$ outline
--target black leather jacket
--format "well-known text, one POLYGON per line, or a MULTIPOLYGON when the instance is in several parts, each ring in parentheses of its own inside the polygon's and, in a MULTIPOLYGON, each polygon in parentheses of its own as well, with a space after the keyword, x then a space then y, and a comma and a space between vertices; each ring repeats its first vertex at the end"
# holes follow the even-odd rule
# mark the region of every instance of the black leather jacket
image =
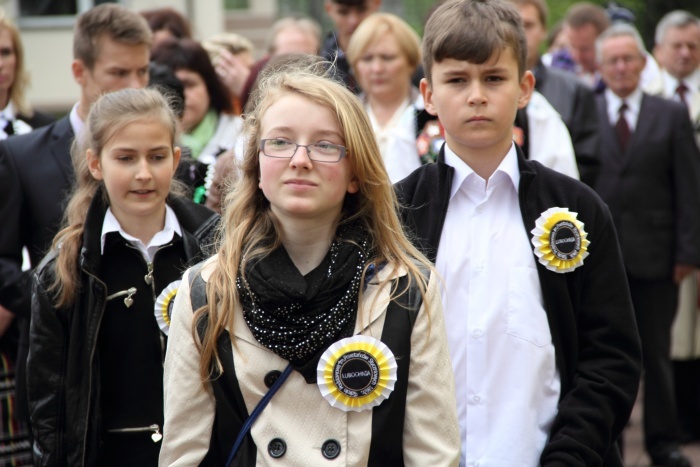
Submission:
MULTIPOLYGON (((103 220, 107 207, 98 193, 91 205, 86 220, 80 259, 81 289, 75 304, 67 309, 58 309, 53 305, 52 295, 47 289, 54 281, 57 250, 51 251, 38 266, 33 280, 32 297, 32 320, 30 330, 30 349, 27 366, 27 381, 30 412, 35 440, 34 448, 36 466, 92 466, 97 465, 100 423, 100 377, 98 360, 96 356, 97 339, 106 304, 107 292, 105 284, 99 277, 101 250, 100 240, 103 220)), ((187 263, 182 265, 183 270, 205 258, 220 219, 219 215, 202 206, 180 198, 172 198, 167 201, 178 218, 183 234, 182 240, 187 263)))

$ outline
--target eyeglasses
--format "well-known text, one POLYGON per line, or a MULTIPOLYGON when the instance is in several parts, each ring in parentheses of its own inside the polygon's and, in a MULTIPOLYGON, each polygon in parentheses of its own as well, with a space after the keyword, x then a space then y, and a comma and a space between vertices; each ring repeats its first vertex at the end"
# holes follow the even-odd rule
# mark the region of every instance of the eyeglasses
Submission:
POLYGON ((260 149, 265 156, 269 157, 290 159, 294 156, 299 147, 305 147, 310 160, 320 162, 325 162, 332 163, 337 162, 346 155, 346 148, 340 145, 329 143, 315 143, 306 145, 302 145, 285 139, 262 139, 260 143, 260 149))
POLYGON ((623 55, 621 56, 613 57, 602 61, 602 65, 610 67, 615 66, 619 62, 623 63, 624 65, 628 65, 642 59, 640 55, 623 55))

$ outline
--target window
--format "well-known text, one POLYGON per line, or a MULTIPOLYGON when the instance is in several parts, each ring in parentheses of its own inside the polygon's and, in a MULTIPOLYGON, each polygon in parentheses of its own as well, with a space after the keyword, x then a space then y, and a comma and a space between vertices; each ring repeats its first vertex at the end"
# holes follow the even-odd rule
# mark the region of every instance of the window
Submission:
POLYGON ((72 27, 74 23, 76 15, 88 10, 94 6, 103 3, 117 2, 114 0, 17 0, 19 7, 19 23, 21 27, 58 27, 63 26, 72 27))

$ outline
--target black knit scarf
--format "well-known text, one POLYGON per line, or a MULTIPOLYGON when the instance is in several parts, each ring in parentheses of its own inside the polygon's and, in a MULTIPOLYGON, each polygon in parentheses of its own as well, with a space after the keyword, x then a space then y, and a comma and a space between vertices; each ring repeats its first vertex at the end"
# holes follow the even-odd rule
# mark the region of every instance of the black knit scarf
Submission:
POLYGON ((236 284, 243 308, 243 316, 254 336, 260 343, 291 363, 296 370, 303 374, 307 382, 316 382, 316 366, 321 354, 334 342, 352 334, 357 314, 358 295, 361 283, 361 275, 369 254, 369 237, 364 229, 356 223, 339 227, 328 253, 319 266, 303 277, 282 245, 266 257, 246 264, 245 281, 239 277, 236 284))

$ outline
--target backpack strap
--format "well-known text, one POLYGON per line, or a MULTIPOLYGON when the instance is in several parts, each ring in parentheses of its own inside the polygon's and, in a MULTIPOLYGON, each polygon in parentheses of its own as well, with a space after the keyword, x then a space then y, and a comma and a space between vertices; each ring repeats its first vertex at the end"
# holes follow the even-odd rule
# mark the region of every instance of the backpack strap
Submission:
MULTIPOLYGON (((206 289, 206 284, 201 275, 201 270, 203 266, 204 262, 200 262, 191 268, 188 276, 188 280, 190 284, 190 297, 193 313, 198 309, 207 304, 206 289)), ((197 325, 198 336, 202 341, 208 320, 205 316, 197 325)))
MULTIPOLYGON (((394 299, 389 305, 389 307, 393 307, 397 306, 408 312, 411 328, 412 328, 415 323, 419 311, 422 305, 422 297, 415 282, 414 282, 405 293, 394 299)), ((404 275, 396 280, 396 290, 400 291, 406 289, 408 282, 408 275, 404 275)), ((420 272, 428 283, 430 276, 430 270, 421 265, 419 266, 420 272)))
MULTIPOLYGON (((391 350, 395 357, 397 367, 396 380, 393 391, 388 400, 373 408, 372 423, 372 437, 382 438, 382 443, 371 443, 367 465, 403 465, 403 440, 402 436, 408 390, 411 356, 412 331, 422 306, 422 297, 417 285, 414 281, 406 292, 390 301, 387 307, 385 322, 381 334, 381 341, 391 350)), ((405 290, 410 277, 406 274, 394 280, 393 289, 398 292, 405 290)), ((423 276, 428 280, 430 271, 421 265, 420 269, 423 276)))
POLYGON ((191 289, 190 297, 193 310, 197 310, 206 304, 206 284, 201 276, 201 270, 205 262, 201 262, 191 267, 188 279, 191 289))

